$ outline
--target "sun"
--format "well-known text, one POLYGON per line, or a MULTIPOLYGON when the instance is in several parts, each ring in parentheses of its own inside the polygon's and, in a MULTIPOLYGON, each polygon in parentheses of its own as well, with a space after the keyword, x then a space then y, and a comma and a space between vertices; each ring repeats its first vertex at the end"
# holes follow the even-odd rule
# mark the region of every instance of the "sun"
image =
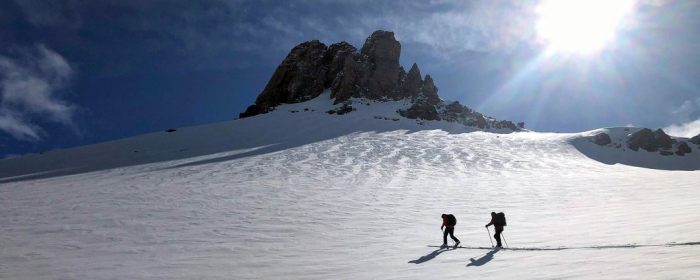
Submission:
POLYGON ((551 50, 556 52, 587 53, 598 51, 614 40, 622 19, 631 12, 634 5, 634 0, 542 0, 537 10, 539 17, 537 28, 538 36, 548 44, 551 50))

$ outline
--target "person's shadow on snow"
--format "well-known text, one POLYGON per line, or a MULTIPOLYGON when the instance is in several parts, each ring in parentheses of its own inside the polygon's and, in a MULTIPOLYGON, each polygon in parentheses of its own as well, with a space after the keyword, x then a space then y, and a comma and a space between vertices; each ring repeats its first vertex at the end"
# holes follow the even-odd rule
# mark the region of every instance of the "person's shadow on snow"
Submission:
POLYGON ((498 249, 494 249, 482 257, 476 260, 473 258, 470 259, 471 263, 467 265, 467 267, 472 266, 481 266, 487 263, 493 259, 495 253, 499 251, 498 249))
POLYGON ((433 259, 438 255, 443 252, 448 251, 454 250, 449 247, 447 248, 442 248, 438 249, 427 255, 423 256, 422 256, 418 259, 409 261, 408 263, 420 264, 422 263, 433 259))

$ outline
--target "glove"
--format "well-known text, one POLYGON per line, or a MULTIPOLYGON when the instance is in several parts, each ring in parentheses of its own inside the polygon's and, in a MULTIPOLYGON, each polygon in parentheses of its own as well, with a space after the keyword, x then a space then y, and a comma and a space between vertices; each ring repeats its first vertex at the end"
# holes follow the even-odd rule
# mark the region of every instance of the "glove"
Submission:
POLYGON ((443 230, 444 226, 441 226, 441 230, 443 230))
POLYGON ((487 225, 484 227, 488 228, 488 225, 487 225))

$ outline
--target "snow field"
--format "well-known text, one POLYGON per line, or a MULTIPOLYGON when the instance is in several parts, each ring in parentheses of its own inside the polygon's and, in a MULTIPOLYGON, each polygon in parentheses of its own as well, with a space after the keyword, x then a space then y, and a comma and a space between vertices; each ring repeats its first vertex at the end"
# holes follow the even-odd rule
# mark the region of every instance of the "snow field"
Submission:
MULTIPOLYGON (((152 134, 59 152, 69 155, 92 150, 106 157, 78 157, 66 165, 118 167, 62 176, 0 182, 0 279, 441 279, 494 277, 506 279, 679 279, 700 274, 699 257, 700 199, 699 171, 671 171, 601 163, 580 152, 579 134, 525 133, 501 134, 478 132, 442 123, 418 124, 410 120, 369 120, 374 114, 389 116, 390 103, 365 107, 377 113, 337 116, 323 113, 333 105, 316 100, 308 104, 285 105, 270 114, 227 123, 180 129, 172 134, 152 134), (464 246, 490 247, 485 227, 491 211, 505 211, 509 223, 504 234, 510 247, 559 250, 442 250, 425 246, 441 244, 441 213, 454 213, 457 217, 456 235, 464 246), (150 156, 146 159, 132 156, 134 146, 150 156), (288 113, 306 107, 315 108, 315 112, 288 113), (174 151, 188 149, 184 156, 174 151)), ((30 171, 37 158, 62 163, 54 154, 18 158, 10 162, 30 171)), ((58 168, 45 163, 45 171, 58 168)))

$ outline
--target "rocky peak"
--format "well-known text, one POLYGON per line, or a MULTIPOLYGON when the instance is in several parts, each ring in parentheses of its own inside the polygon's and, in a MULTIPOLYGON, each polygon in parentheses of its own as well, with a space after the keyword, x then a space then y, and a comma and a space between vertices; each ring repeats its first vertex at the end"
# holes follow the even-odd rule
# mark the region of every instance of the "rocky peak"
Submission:
POLYGON ((398 68, 398 62, 401 51, 401 45, 395 38, 393 32, 388 31, 376 30, 371 36, 367 38, 362 48, 361 53, 369 58, 371 62, 376 63, 378 62, 395 63, 396 68, 398 68))
POLYGON ((242 118, 268 112, 275 109, 273 108, 282 103, 294 103, 306 101, 316 97, 323 91, 327 67, 324 67, 327 50, 327 46, 317 40, 313 40, 294 47, 283 61, 278 67, 263 91, 256 99, 256 104, 249 106, 246 112, 240 114, 241 119, 242 118))
POLYGON ((326 54, 325 63, 328 67, 328 72, 325 78, 324 87, 329 89, 335 79, 343 69, 347 58, 352 57, 357 50, 354 46, 344 41, 333 44, 329 47, 326 54))
POLYGON ((402 79, 401 84, 400 91, 406 95, 406 96, 411 98, 411 100, 415 100, 419 96, 420 90, 423 85, 423 82, 421 74, 417 64, 414 63, 404 79, 402 79))
POLYGON ((380 101, 408 99, 413 103, 412 107, 398 112, 403 116, 414 119, 437 120, 444 119, 472 126, 519 129, 509 121, 498 122, 494 119, 486 117, 458 103, 452 103, 448 110, 438 95, 438 90, 431 76, 427 75, 422 79, 418 65, 414 63, 408 73, 400 65, 401 44, 395 38, 393 32, 378 30, 368 37, 360 51, 347 42, 334 43, 328 47, 317 40, 306 42, 294 47, 276 70, 264 90, 258 97, 254 105, 249 106, 245 112, 240 114, 240 119, 269 112, 282 103, 295 103, 307 101, 317 97, 326 89, 330 90, 335 103, 345 103, 352 98, 364 98, 380 101))
POLYGON ((362 56, 360 60, 365 67, 359 67, 367 71, 360 75, 359 81, 367 90, 364 95, 373 99, 378 99, 384 97, 391 99, 399 99, 405 97, 395 90, 398 86, 400 69, 399 60, 401 52, 401 45, 395 38, 393 32, 377 30, 370 37, 366 39, 365 43, 361 50, 362 56))
POLYGON ((421 91, 422 95, 426 98, 426 102, 431 105, 436 105, 441 101, 437 94, 438 90, 438 88, 434 85, 433 80, 430 75, 426 75, 421 91))

